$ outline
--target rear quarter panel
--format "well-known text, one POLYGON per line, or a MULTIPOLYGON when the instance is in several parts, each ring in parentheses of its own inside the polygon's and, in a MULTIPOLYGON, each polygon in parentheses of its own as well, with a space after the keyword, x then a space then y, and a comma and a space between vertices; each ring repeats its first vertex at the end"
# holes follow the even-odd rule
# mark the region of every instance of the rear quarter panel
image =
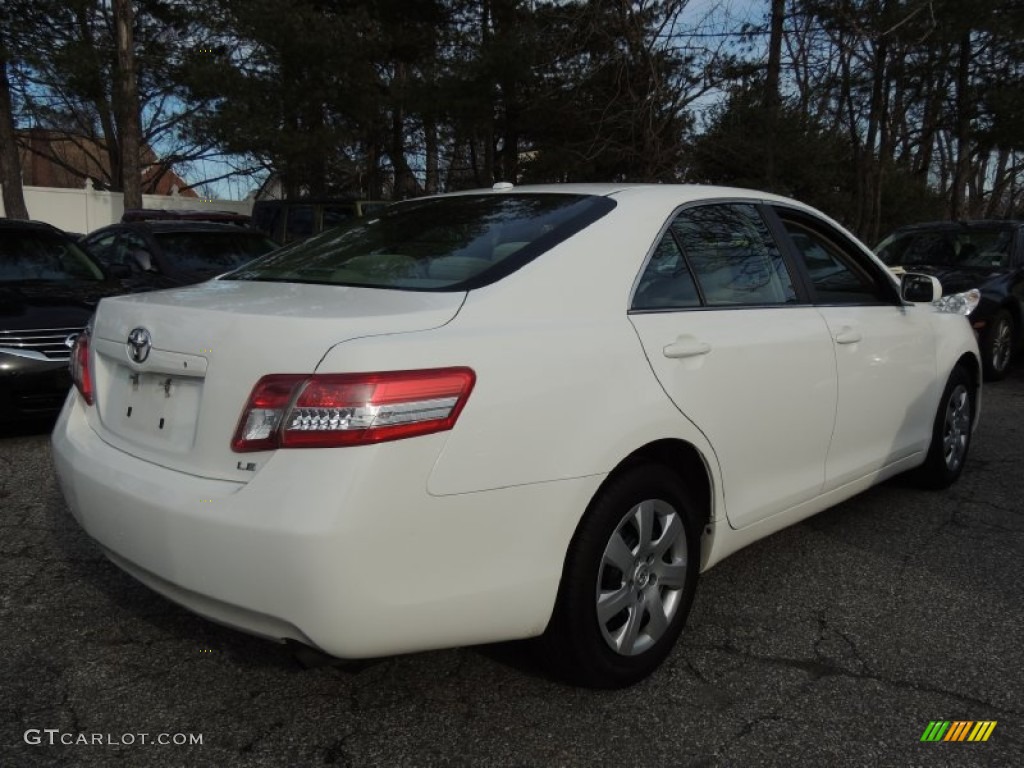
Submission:
POLYGON ((496 284, 471 292, 459 314, 447 326, 429 331, 345 342, 331 350, 317 371, 332 372, 469 365, 477 374, 477 383, 428 480, 428 491, 435 495, 449 495, 608 473, 626 456, 654 439, 676 438, 688 441, 702 453, 717 479, 717 459, 703 434, 671 403, 653 374, 626 313, 632 284, 663 222, 671 212, 671 205, 615 212, 496 284))

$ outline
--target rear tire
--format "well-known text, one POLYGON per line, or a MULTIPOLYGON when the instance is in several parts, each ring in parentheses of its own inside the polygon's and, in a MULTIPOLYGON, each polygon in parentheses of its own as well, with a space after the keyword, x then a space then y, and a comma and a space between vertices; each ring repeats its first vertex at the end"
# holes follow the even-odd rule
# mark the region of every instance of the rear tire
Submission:
POLYGON ((969 451, 974 417, 974 387, 970 376, 963 366, 957 365, 952 372, 942 395, 933 425, 933 435, 925 463, 915 471, 914 478, 921 486, 936 489, 946 488, 958 479, 963 469, 969 451))
POLYGON ((701 524, 680 480, 666 468, 657 464, 630 468, 611 478, 589 505, 570 546, 552 620, 539 645, 545 661, 554 674, 579 685, 600 688, 619 688, 637 683, 657 668, 671 651, 684 626, 695 594, 699 565, 701 524))
POLYGON ((982 355, 985 379, 989 381, 996 381, 1004 378, 1008 370, 1012 359, 1016 341, 1016 331, 1013 319, 1007 310, 1003 309, 996 314, 983 333, 980 344, 982 355))

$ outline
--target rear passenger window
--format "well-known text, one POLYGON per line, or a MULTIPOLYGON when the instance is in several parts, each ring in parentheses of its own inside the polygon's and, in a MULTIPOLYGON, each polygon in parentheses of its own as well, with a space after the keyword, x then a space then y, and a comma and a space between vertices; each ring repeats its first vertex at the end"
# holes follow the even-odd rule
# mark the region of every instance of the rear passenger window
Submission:
POLYGON ((700 306, 700 299, 695 283, 681 251, 671 232, 667 232, 662 238, 650 260, 636 291, 632 308, 639 310, 681 308, 700 306))
POLYGON ((797 302, 797 296, 783 257, 756 208, 749 204, 723 204, 697 207, 683 211, 672 224, 670 229, 695 276, 707 306, 760 305, 773 305, 797 302))

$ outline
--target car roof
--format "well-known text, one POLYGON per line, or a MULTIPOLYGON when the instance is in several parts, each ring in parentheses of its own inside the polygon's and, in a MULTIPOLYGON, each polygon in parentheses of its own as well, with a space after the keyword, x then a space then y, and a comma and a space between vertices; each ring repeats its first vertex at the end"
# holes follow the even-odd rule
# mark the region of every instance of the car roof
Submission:
POLYGON ((606 183, 565 183, 561 184, 543 184, 474 189, 451 193, 447 195, 476 194, 528 194, 553 193, 610 196, 650 197, 653 201, 670 199, 681 203, 711 199, 730 198, 751 198, 804 206, 793 199, 762 191, 742 188, 701 184, 606 183))
POLYGON ((513 186, 467 190, 439 195, 433 198, 472 194, 565 194, 605 196, 624 201, 628 199, 631 205, 642 205, 662 209, 667 213, 682 205, 707 201, 739 200, 778 204, 804 211, 823 219, 839 228, 846 234, 850 234, 841 224, 822 212, 795 199, 772 193, 746 188, 701 184, 679 184, 631 183, 574 183, 513 186))
POLYGON ((89 233, 88 237, 93 237, 99 234, 125 230, 146 231, 156 234, 163 233, 186 232, 205 232, 228 233, 248 235, 263 235, 260 231, 252 228, 228 223, 171 220, 167 221, 160 220, 156 221, 135 221, 118 223, 101 228, 89 233))
POLYGON ((342 197, 318 196, 316 197, 304 197, 288 199, 271 199, 255 200, 252 206, 289 205, 291 206, 308 204, 325 205, 338 204, 342 205, 358 203, 383 203, 388 204, 392 201, 360 197, 342 197))
POLYGON ((951 221, 947 220, 917 223, 900 227, 895 231, 899 233, 930 230, 955 230, 971 228, 978 229, 1014 229, 1024 225, 1024 222, 1013 220, 1001 220, 979 219, 977 220, 963 220, 951 221))
POLYGON ((4 218, 0 218, 0 228, 7 229, 18 229, 38 231, 46 231, 55 232, 61 234, 67 234, 58 228, 45 222, 33 220, 21 220, 4 218))
POLYGON ((838 223, 823 213, 793 198, 753 189, 705 184, 626 183, 577 183, 528 185, 478 189, 449 193, 443 196, 470 194, 542 194, 548 193, 605 196, 620 199, 629 199, 632 204, 645 203, 670 209, 690 203, 717 200, 749 200, 783 205, 802 210, 823 217, 831 223, 841 227, 838 223))
POLYGON ((249 215, 230 211, 217 210, 173 209, 125 209, 120 222, 159 221, 213 222, 221 223, 246 224, 252 219, 249 215))

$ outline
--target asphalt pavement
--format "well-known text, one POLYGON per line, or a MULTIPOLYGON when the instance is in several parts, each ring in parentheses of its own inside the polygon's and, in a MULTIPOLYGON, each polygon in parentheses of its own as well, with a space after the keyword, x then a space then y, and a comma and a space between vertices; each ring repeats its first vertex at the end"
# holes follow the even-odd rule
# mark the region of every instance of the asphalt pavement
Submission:
POLYGON ((45 427, 0 436, 0 766, 315 766, 1019 766, 1024 760, 1024 367, 1019 364, 1008 380, 985 387, 982 420, 961 482, 945 492, 926 492, 897 479, 737 553, 703 576, 687 629, 665 666, 650 679, 625 691, 599 692, 570 688, 545 676, 524 644, 514 643, 411 655, 356 665, 338 664, 214 625, 162 599, 109 563, 70 517, 55 484, 45 427), (986 742, 920 741, 930 721, 996 721, 986 742))

